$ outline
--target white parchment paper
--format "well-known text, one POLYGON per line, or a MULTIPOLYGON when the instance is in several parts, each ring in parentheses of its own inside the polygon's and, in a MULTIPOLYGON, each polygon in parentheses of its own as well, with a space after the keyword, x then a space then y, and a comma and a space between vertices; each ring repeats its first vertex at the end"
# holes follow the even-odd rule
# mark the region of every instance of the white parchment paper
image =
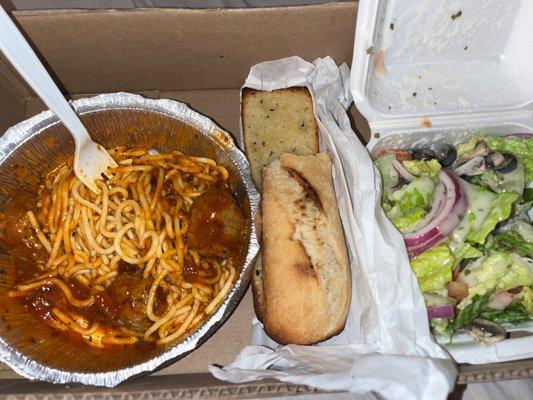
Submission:
POLYGON ((243 87, 271 90, 293 86, 307 86, 313 96, 316 116, 319 124, 321 150, 329 152, 333 159, 333 179, 350 258, 352 277, 352 300, 345 329, 337 336, 315 346, 280 345, 268 338, 258 320, 253 321, 251 345, 244 348, 233 363, 223 368, 210 366, 211 373, 217 378, 234 382, 240 382, 268 378, 309 385, 326 390, 346 390, 360 394, 374 392, 386 399, 445 399, 453 387, 456 374, 455 366, 446 352, 434 342, 429 330, 425 305, 410 266, 401 236, 383 214, 380 203, 381 187, 379 175, 368 153, 351 128, 346 110, 352 101, 349 89, 349 69, 345 63, 339 67, 328 57, 309 63, 297 56, 263 63, 253 66, 243 87))

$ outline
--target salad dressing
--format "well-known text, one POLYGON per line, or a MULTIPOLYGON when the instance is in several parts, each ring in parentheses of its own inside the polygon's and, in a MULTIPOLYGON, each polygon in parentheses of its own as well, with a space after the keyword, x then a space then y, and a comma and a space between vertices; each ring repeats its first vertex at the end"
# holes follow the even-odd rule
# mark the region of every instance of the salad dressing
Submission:
POLYGON ((389 150, 378 155, 376 164, 382 175, 383 189, 382 205, 386 215, 403 235, 411 261, 411 265, 425 299, 431 326, 436 333, 449 337, 459 329, 471 333, 479 342, 494 342, 505 338, 505 330, 500 324, 520 323, 533 318, 533 227, 532 223, 533 185, 533 139, 529 136, 525 138, 480 136, 473 136, 468 142, 456 146, 442 145, 440 151, 423 148, 389 150), (486 327, 489 337, 476 336, 480 327, 486 327))

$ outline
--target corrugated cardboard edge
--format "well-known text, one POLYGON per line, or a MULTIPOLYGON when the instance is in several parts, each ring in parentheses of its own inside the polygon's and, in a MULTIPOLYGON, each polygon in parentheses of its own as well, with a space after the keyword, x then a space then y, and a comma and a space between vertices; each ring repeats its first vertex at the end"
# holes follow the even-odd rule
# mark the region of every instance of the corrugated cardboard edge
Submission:
MULTIPOLYGON (((132 380, 114 388, 95 388, 78 385, 55 385, 47 383, 21 381, 23 380, 0 381, 0 387, 5 387, 4 392, 10 392, 5 394, 0 393, 0 399, 21 400, 101 400, 125 400, 185 399, 198 398, 259 398, 277 396, 287 396, 326 393, 317 389, 304 385, 285 383, 272 380, 239 384, 230 384, 217 380, 209 374, 191 374, 176 376, 171 375, 155 377, 155 376, 132 380)), ((375 399, 372 395, 369 399, 375 399)))
POLYGON ((459 372, 457 382, 458 385, 465 384, 476 383, 529 378, 533 378, 533 359, 527 359, 529 360, 516 361, 504 363, 498 363, 475 365, 459 365, 459 372))
MULTIPOLYGON (((58 385, 42 382, 30 382, 21 379, 5 380, 0 380, 0 399, 19 400, 139 400, 214 398, 221 399, 233 398, 238 399, 263 398, 278 396, 285 396, 308 395, 329 393, 309 386, 269 380, 239 384, 230 384, 218 380, 208 373, 153 376, 130 380, 114 388, 97 388, 80 385, 58 385)), ((500 364, 478 365, 460 365, 457 384, 462 385, 474 383, 529 378, 533 378, 533 364, 530 360, 500 364)), ((366 398, 376 400, 375 395, 369 394, 366 398)))

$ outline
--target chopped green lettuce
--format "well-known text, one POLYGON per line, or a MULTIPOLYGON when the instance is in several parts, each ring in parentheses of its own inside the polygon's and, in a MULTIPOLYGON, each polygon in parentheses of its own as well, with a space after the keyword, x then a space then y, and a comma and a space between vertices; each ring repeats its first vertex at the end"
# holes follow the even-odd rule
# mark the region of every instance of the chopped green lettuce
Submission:
POLYGON ((411 266, 417 279, 422 292, 429 292, 439 290, 444 288, 446 284, 452 280, 452 271, 456 263, 455 258, 446 244, 441 244, 422 253, 411 260, 411 266))
POLYGON ((461 158, 464 155, 466 155, 472 151, 475 147, 478 141, 479 137, 480 136, 475 136, 470 138, 467 142, 457 145, 456 148, 457 158, 461 158))
MULTIPOLYGON (((505 225, 500 231, 515 231, 521 235, 523 239, 526 243, 533 243, 533 225, 521 220, 517 220, 505 225)), ((518 209, 518 205, 516 208, 518 209)), ((531 205, 528 206, 531 207, 531 205)))
POLYGON ((400 189, 390 193, 386 201, 387 207, 384 206, 385 213, 400 232, 404 233, 410 229, 413 225, 422 220, 427 213, 431 208, 433 200, 433 193, 435 189, 435 182, 430 178, 425 176, 417 179, 400 189))
POLYGON ((431 177, 436 178, 438 174, 441 169, 441 165, 437 159, 433 159, 431 160, 407 160, 402 162, 403 167, 410 173, 415 176, 427 176, 431 177))
POLYGON ((391 218, 391 221, 396 228, 402 233, 408 231, 411 226, 422 219, 427 213, 423 208, 421 208, 412 211, 406 215, 401 215, 397 217, 391 218))
POLYGON ((478 250, 478 249, 467 242, 455 242, 451 241, 448 246, 452 252, 456 259, 456 263, 460 263, 464 259, 472 259, 481 257, 483 255, 482 251, 478 250))
POLYGON ((522 289, 521 294, 522 298, 521 303, 524 307, 529 315, 533 315, 533 290, 530 286, 526 286, 522 289))
POLYGON ((468 207, 464 217, 461 222, 452 233, 452 237, 453 241, 459 243, 465 241, 469 241, 480 244, 484 244, 486 237, 496 226, 500 222, 508 219, 511 213, 513 203, 518 199, 518 195, 514 193, 494 193, 487 189, 474 185, 469 185, 470 189, 467 194, 468 198, 468 207))
POLYGON ((450 332, 448 328, 449 323, 451 319, 443 318, 435 318, 430 320, 430 325, 436 333, 449 338, 450 336, 450 332))
POLYGON ((528 286, 533 285, 533 267, 532 262, 513 253, 509 254, 504 252, 496 252, 488 256, 480 258, 467 266, 459 275, 459 280, 465 283, 469 286, 468 296, 457 306, 461 310, 471 304, 473 298, 477 295, 482 296, 496 289, 499 291, 505 291, 520 286, 528 286))
POLYGON ((520 158, 517 158, 517 163, 516 168, 512 171, 504 173, 501 173, 494 170, 488 170, 479 176, 478 183, 482 186, 487 187, 497 193, 508 192, 515 193, 522 197, 525 181, 525 173, 524 164, 520 158))
POLYGON ((483 139, 489 148, 494 151, 507 152, 511 153, 518 157, 523 161, 525 169, 525 175, 526 187, 533 179, 533 139, 524 139, 513 137, 508 137, 488 136, 483 138, 483 139))
POLYGON ((510 306, 503 310, 486 309, 481 312, 480 317, 494 322, 500 324, 508 323, 513 324, 517 324, 525 321, 529 319, 528 314, 524 306, 521 303, 517 303, 510 306))
POLYGON ((387 154, 378 158, 375 163, 381 175, 383 188, 385 191, 390 189, 395 186, 399 183, 399 174, 397 170, 393 167, 392 163, 397 157, 393 154, 387 154))
POLYGON ((476 243, 483 244, 489 233, 493 231, 497 224, 509 218, 512 208, 513 203, 518 199, 518 195, 514 193, 499 193, 492 204, 492 208, 477 232, 471 232, 467 239, 476 243))
POLYGON ((393 192, 390 196, 391 200, 395 201, 400 211, 404 214, 424 206, 430 206, 432 203, 433 195, 436 185, 432 179, 428 177, 421 177, 412 181, 412 182, 398 190, 393 192))
POLYGON ((453 319, 448 323, 447 330, 450 333, 452 333, 463 326, 468 324, 478 317, 482 310, 488 302, 491 295, 493 291, 490 291, 482 295, 475 295, 467 306, 460 310, 459 314, 453 319))
POLYGON ((422 293, 427 307, 430 307, 444 305, 449 305, 447 304, 456 305, 456 300, 447 296, 447 288, 443 291, 422 293), (446 292, 442 294, 438 292, 446 292))
MULTIPOLYGON (((516 230, 508 230, 503 232, 499 232, 492 235, 492 239, 490 245, 491 248, 502 251, 513 252, 523 257, 528 257, 533 258, 533 243, 526 241, 524 237, 516 230)), ((533 230, 533 226, 532 228, 531 225, 525 223, 523 224, 533 230)))
POLYGON ((512 262, 504 276, 499 281, 497 287, 498 290, 503 291, 515 288, 521 286, 529 286, 533 285, 533 261, 527 258, 523 258, 516 254, 512 253, 508 255, 511 258, 512 262))

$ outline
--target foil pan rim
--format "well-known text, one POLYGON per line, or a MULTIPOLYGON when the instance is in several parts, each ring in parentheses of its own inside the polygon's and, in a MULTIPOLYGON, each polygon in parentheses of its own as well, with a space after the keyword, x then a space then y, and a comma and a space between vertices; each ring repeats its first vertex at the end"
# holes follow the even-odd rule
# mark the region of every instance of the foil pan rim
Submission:
MULTIPOLYGON (((0 360, 20 375, 31 380, 42 380, 54 383, 78 383, 97 386, 114 387, 130 377, 150 372, 167 362, 178 359, 196 348, 206 340, 218 329, 234 310, 246 292, 253 263, 259 251, 256 225, 252 219, 248 249, 243 267, 231 291, 215 313, 190 335, 161 354, 141 363, 128 367, 106 372, 91 373, 73 372, 49 367, 35 361, 19 352, 0 337, 0 360)), ((71 105, 78 114, 91 113, 111 109, 137 109, 161 113, 180 120, 195 127, 202 133, 211 137, 229 153, 231 159, 236 163, 249 200, 251 217, 255 219, 259 206, 260 196, 251 180, 249 163, 241 150, 236 147, 234 140, 230 134, 217 126, 213 121, 188 107, 185 103, 168 99, 149 99, 132 93, 120 92, 106 94, 70 101, 71 105)), ((27 140, 60 121, 52 111, 48 110, 10 127, 0 138, 0 163, 6 161, 12 153, 27 140)))

